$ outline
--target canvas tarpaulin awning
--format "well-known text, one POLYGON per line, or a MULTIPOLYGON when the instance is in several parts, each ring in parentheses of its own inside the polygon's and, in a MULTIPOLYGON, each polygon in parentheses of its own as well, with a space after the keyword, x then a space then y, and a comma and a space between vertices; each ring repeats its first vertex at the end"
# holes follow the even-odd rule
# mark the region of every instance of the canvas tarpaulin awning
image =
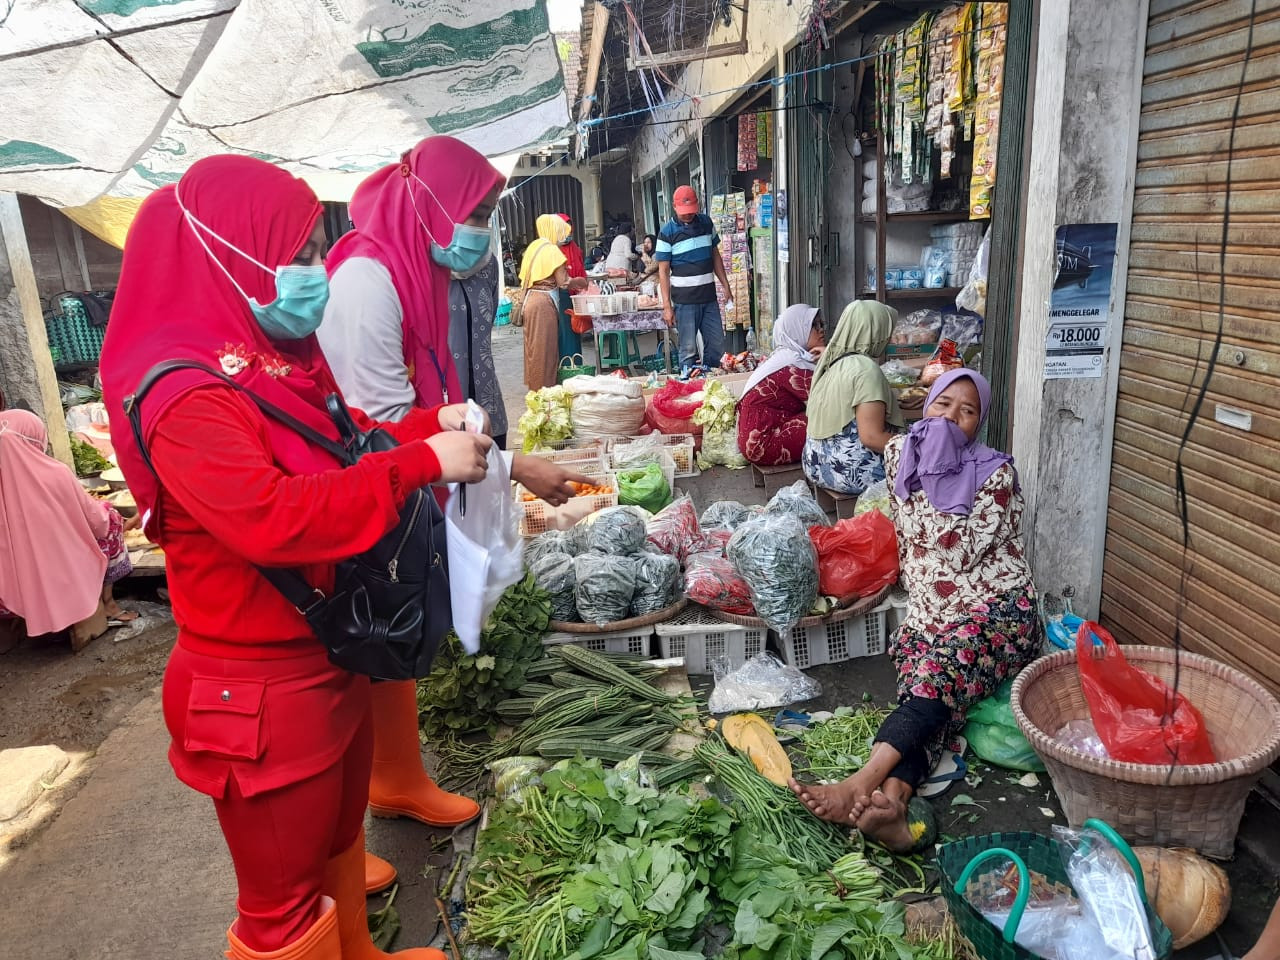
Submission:
POLYGON ((333 188, 320 193, 349 193, 339 174, 360 176, 398 158, 414 142, 433 133, 455 135, 489 156, 507 154, 564 137, 568 122, 560 64, 542 0, 0 0, 0 191, 29 193, 58 206, 82 206, 103 196, 137 198, 178 179, 194 160, 226 151, 254 155, 333 188))

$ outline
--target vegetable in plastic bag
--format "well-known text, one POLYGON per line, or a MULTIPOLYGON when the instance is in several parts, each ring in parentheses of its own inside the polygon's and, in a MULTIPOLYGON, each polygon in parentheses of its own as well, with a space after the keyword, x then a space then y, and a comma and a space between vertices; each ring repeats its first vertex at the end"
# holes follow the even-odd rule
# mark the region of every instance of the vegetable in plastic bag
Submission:
POLYGON ((804 523, 793 514, 768 514, 743 524, 734 534, 728 546, 728 557, 750 588, 757 614, 767 625, 785 636, 810 610, 818 595, 817 557, 804 523))
POLYGON ((898 544, 894 524, 878 511, 872 510, 858 516, 842 520, 832 527, 810 527, 809 535, 818 556, 819 588, 822 594, 839 598, 872 596, 898 580, 899 572, 898 544))
POLYGON ((968 710, 964 735, 974 753, 984 761, 1003 768, 1036 772, 1044 772, 1045 766, 1021 732, 1013 715, 1010 702, 1012 680, 1005 680, 993 696, 979 702, 968 710))
POLYGON ((549 761, 537 756, 516 756, 502 758, 492 761, 488 766, 495 779, 495 792, 500 800, 515 796, 527 787, 536 787, 540 783, 539 776, 550 767, 549 761))
POLYGON ((891 360, 881 364, 881 371, 891 387, 900 388, 907 388, 915 385, 920 378, 920 371, 913 367, 899 360, 891 360))
POLYGON ((625 507, 614 507, 601 511, 588 523, 583 525, 585 529, 585 549, 592 552, 622 556, 630 556, 640 552, 644 548, 646 533, 646 522, 635 510, 625 507))
POLYGON ((705 509, 700 519, 700 524, 703 531, 716 530, 722 530, 733 531, 750 517, 750 513, 744 505, 737 501, 724 500, 715 502, 705 509))
POLYGON ((586 553, 573 559, 576 582, 576 597, 578 612, 584 622, 605 626, 628 618, 635 590, 636 578, 635 562, 631 557, 586 553))
POLYGON ((747 583, 728 559, 716 553, 700 553, 689 556, 684 581, 685 592, 690 600, 705 606, 741 616, 753 616, 755 611, 747 583))
POLYGON ((700 380, 683 381, 669 380, 649 398, 645 420, 654 429, 663 434, 690 434, 698 437, 702 432, 702 426, 691 419, 703 402, 705 382, 700 380))
POLYGON ((926 308, 914 311, 899 318, 894 327, 890 342, 895 345, 918 346, 937 343, 943 323, 942 311, 926 308))
POLYGON ((694 423, 702 425, 704 433, 717 432, 728 432, 736 435, 736 410, 737 400, 725 385, 720 380, 712 380, 706 386, 701 405, 691 417, 694 423))
POLYGON ((891 520, 893 519, 892 508, 887 480, 881 480, 868 487, 859 496, 854 507, 854 516, 858 516, 871 510, 878 510, 891 520))
POLYGON ((806 527, 815 526, 829 527, 831 523, 826 513, 819 505, 804 481, 798 481, 788 486, 781 488, 770 501, 764 510, 766 515, 790 514, 798 518, 806 527))
POLYGON ((573 558, 564 553, 548 553, 530 564, 529 570, 538 586, 549 594, 551 606, 551 619, 566 622, 575 622, 579 620, 575 597, 576 589, 576 578, 573 558))
POLYGON ((637 505, 655 514, 671 502, 671 490, 661 466, 657 463, 649 463, 645 465, 619 470, 616 475, 620 503, 626 505, 637 505))
POLYGON ((535 450, 549 448, 557 441, 573 436, 573 425, 570 413, 571 395, 560 385, 526 393, 526 411, 519 419, 518 428, 523 438, 522 451, 527 454, 535 450))
POLYGON ((681 583, 680 561, 675 557, 651 552, 644 552, 634 559, 636 580, 631 609, 631 616, 642 616, 656 612, 672 605, 678 597, 681 583))
POLYGON ((700 544, 701 534, 696 512, 692 500, 687 494, 674 501, 648 522, 646 529, 646 538, 659 552, 675 557, 683 563, 700 544))
POLYGON ((707 469, 716 465, 723 465, 731 469, 742 469, 748 466, 748 462, 742 454, 738 445, 736 426, 726 430, 713 429, 708 428, 703 434, 703 441, 697 460, 700 469, 707 469))
POLYGON ((531 568, 535 562, 547 555, 554 554, 572 555, 571 546, 565 531, 551 530, 538 535, 527 542, 524 548, 524 557, 526 568, 531 568))

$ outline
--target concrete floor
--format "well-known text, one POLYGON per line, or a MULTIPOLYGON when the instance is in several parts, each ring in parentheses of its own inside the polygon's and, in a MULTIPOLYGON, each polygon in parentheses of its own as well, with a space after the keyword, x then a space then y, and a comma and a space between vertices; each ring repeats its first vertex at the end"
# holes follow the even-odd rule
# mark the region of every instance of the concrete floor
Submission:
MULTIPOLYGON (((235 881, 209 801, 175 781, 165 758, 168 739, 161 717, 157 665, 149 661, 146 669, 118 667, 134 693, 104 701, 77 701, 77 711, 88 711, 111 728, 104 739, 95 740, 80 774, 51 793, 50 815, 0 849, 0 955, 9 960, 198 960, 220 956, 225 928, 234 916, 235 881)), ((427 943, 438 935, 433 899, 451 856, 447 837, 410 821, 369 821, 368 847, 392 860, 402 872, 397 904, 403 925, 398 947, 427 943)), ((979 806, 953 806, 950 796, 935 802, 942 833, 956 835, 1014 828, 1044 831, 1063 818, 1045 777, 1035 789, 1019 787, 1007 773, 975 766, 974 781, 962 788, 979 806)), ((1276 894, 1280 861, 1276 810, 1263 801, 1254 801, 1246 814, 1238 855, 1229 866, 1236 902, 1222 935, 1238 955, 1252 943, 1276 894)), ((865 692, 884 704, 893 700, 893 674, 887 657, 878 657, 815 668, 811 672, 824 686, 814 709, 860 703, 865 692)), ((720 469, 680 483, 701 508, 717 498, 760 503, 765 492, 753 486, 749 472, 720 469)), ((512 431, 523 407, 521 330, 508 327, 495 332, 495 355, 507 395, 512 431)), ((91 646, 74 660, 45 657, 43 669, 86 672, 85 662, 107 672, 123 653, 91 646)), ((9 660, 0 689, 51 682, 28 661, 9 660)), ((13 726, 0 732, 0 745, 24 745, 20 728, 38 736, 48 729, 39 717, 7 716, 13 726)), ((153 661, 172 643, 172 630, 132 641, 149 645, 153 661)), ((1198 960, 1219 951, 1213 939, 1178 956, 1198 960)), ((76 684, 102 685, 87 675, 76 684)))

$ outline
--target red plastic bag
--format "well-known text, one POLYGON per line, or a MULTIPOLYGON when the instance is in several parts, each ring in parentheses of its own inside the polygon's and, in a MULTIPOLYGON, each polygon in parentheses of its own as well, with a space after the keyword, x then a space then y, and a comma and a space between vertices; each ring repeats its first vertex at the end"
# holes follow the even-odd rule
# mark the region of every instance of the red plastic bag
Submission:
POLYGON ((837 522, 833 527, 813 526, 808 533, 818 556, 819 588, 821 594, 841 598, 872 596, 898 579, 899 571, 896 531, 893 523, 877 509, 837 522))
POLYGON ((694 553, 689 557, 685 577, 685 591, 689 599, 696 603, 741 616, 754 616, 755 612, 748 585, 730 561, 715 552, 694 553))
POLYGON ((702 547, 702 538, 696 510, 690 497, 685 494, 675 500, 648 521, 646 528, 646 541, 661 553, 676 557, 683 565, 689 554, 702 547))
POLYGON ((1112 760, 1161 766, 1207 764, 1216 762, 1202 715, 1180 692, 1176 694, 1159 678, 1129 663, 1111 634, 1095 622, 1085 621, 1078 630, 1076 645, 1077 663, 1082 689, 1089 705, 1094 726, 1112 760), (1091 637, 1096 637, 1099 643, 1088 642, 1091 637))
POLYGON ((646 413, 646 422, 659 432, 666 434, 676 434, 683 433, 700 436, 702 432, 702 425, 694 423, 691 418, 701 405, 702 396, 692 399, 694 394, 700 394, 705 388, 705 381, 699 379, 686 382, 669 380, 649 398, 646 413))

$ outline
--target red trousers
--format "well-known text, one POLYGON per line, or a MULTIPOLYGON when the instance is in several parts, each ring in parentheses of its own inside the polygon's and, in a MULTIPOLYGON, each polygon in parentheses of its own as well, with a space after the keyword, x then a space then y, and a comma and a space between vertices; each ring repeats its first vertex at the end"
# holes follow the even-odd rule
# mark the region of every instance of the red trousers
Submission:
POLYGON ((355 844, 363 824, 372 760, 372 721, 368 715, 339 763, 301 782, 245 798, 233 778, 225 797, 213 801, 233 861, 238 884, 236 935, 253 950, 269 953, 295 941, 320 918, 321 883, 328 860, 355 844))

